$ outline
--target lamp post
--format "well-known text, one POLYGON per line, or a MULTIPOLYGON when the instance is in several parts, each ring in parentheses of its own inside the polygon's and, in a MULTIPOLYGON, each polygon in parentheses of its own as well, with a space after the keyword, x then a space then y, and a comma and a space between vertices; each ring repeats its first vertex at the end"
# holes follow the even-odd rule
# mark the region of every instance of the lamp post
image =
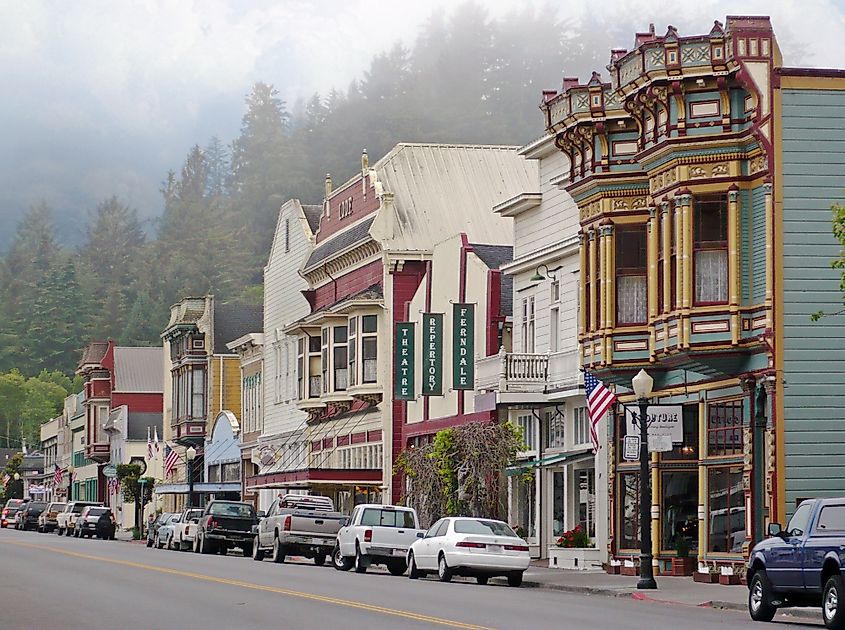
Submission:
POLYGON ((68 486, 67 497, 68 501, 74 500, 73 493, 73 475, 75 471, 75 467, 72 465, 67 466, 68 482, 68 486))
POLYGON ((193 463, 196 456, 196 450, 193 446, 189 446, 186 452, 188 481, 189 485, 188 507, 194 507, 194 490, 193 467, 193 463))
POLYGON ((653 378, 642 368, 632 380, 633 389, 636 396, 639 408, 638 420, 640 432, 640 529, 641 533, 640 556, 640 578, 637 584, 637 589, 656 589, 657 585, 653 575, 652 557, 652 539, 650 507, 651 503, 649 488, 649 462, 647 414, 648 400, 652 393, 653 378))

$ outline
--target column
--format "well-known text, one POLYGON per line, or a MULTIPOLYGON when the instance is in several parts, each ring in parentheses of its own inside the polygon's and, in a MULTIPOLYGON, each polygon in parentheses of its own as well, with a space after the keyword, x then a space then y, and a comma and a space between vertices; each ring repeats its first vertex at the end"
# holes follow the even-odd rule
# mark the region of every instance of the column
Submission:
POLYGON ((674 301, 675 305, 674 309, 676 317, 675 321, 678 330, 677 335, 677 346, 682 347, 682 318, 681 320, 683 284, 684 279, 683 272, 683 253, 684 249, 683 230, 683 215, 680 197, 676 197, 673 202, 674 208, 674 220, 673 225, 675 237, 675 286, 674 301))
POLYGON ((588 262, 586 237, 583 231, 579 231, 578 237, 579 241, 579 293, 578 326, 579 333, 582 337, 586 332, 586 309, 587 308, 586 297, 587 262, 588 262))
POLYGON ((648 315, 649 323, 653 324, 653 320, 658 316, 658 291, 663 289, 657 286, 658 280, 658 233, 659 227, 656 208, 651 206, 649 209, 647 250, 648 270, 647 292, 648 298, 648 315))
POLYGON ((689 322, 690 309, 693 303, 693 241, 691 197, 688 193, 681 196, 682 208, 682 228, 683 250, 682 266, 683 274, 682 326, 678 327, 680 332, 683 338, 682 348, 688 348, 690 339, 689 322))
POLYGON ((740 331, 739 310, 740 293, 739 284, 740 280, 739 235, 739 199, 738 195, 739 189, 735 183, 729 188, 728 205, 728 248, 729 252, 728 263, 729 305, 731 316, 731 341, 733 346, 738 344, 740 331))
POLYGON ((771 331, 772 327, 773 291, 774 263, 773 258, 774 223, 773 216, 773 197, 772 192, 773 188, 771 182, 767 182, 763 185, 765 197, 765 225, 766 235, 765 244, 766 264, 766 290, 765 294, 766 314, 766 329, 771 331))
POLYGON ((698 483, 698 507, 697 511, 698 523, 698 562, 703 563, 706 551, 707 542, 706 521, 706 507, 708 503, 707 492, 707 470, 704 463, 707 452, 707 433, 706 400, 700 399, 698 405, 698 426, 699 448, 698 483))
POLYGON ((596 230, 591 229, 587 231, 588 245, 588 253, 589 261, 588 272, 590 280, 589 311, 589 331, 595 332, 597 328, 597 289, 596 284, 597 280, 596 267, 596 230))
POLYGON ((602 263, 604 306, 604 324, 603 362, 607 365, 612 364, 613 342, 612 332, 615 325, 615 242, 613 232, 613 224, 602 226, 605 256, 602 263))
POLYGON ((599 305, 598 328, 599 332, 603 335, 606 327, 606 284, 605 280, 606 268, 606 242, 604 226, 600 226, 597 230, 599 262, 598 274, 599 292, 599 305))
POLYGON ((661 224, 663 244, 663 287, 659 290, 663 290, 663 313, 671 312, 672 306, 671 302, 672 296, 671 249, 672 233, 672 214, 669 210, 670 203, 664 200, 661 204, 661 224))

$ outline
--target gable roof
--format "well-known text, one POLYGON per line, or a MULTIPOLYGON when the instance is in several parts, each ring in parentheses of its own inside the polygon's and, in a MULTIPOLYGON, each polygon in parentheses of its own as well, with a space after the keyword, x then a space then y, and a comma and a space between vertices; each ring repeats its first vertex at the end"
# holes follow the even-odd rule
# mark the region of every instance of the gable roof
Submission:
POLYGON ((163 364, 164 356, 162 347, 115 347, 114 352, 115 392, 131 392, 135 393, 146 392, 158 393, 164 390, 164 371, 163 364))
POLYGON ((323 210, 322 206, 318 205, 301 205, 302 209, 312 234, 316 233, 319 226, 320 220, 323 210))
POLYGON ((229 353, 226 344, 251 332, 258 332, 263 330, 263 305, 251 305, 240 303, 220 303, 215 301, 214 308, 213 331, 214 336, 212 352, 224 354, 229 353))

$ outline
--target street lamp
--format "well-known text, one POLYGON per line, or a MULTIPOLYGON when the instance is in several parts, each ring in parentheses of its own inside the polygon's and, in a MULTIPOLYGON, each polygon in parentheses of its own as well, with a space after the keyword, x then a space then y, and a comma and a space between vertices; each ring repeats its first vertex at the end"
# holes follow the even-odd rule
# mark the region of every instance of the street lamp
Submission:
POLYGON ((193 495, 194 493, 193 466, 193 462, 196 456, 196 450, 193 446, 189 446, 186 451, 187 467, 189 487, 188 507, 194 507, 193 495))
POLYGON ((67 497, 69 501, 74 499, 73 494, 73 475, 76 468, 72 465, 67 466, 68 482, 68 488, 67 497))
POLYGON ((653 378, 642 368, 632 380, 632 386, 637 399, 639 410, 638 420, 640 431, 640 526, 641 534, 640 557, 640 578, 637 584, 637 589, 656 589, 657 585, 653 575, 652 557, 652 537, 650 508, 651 500, 649 489, 649 462, 647 413, 648 401, 653 389, 653 378))
POLYGON ((551 269, 545 264, 541 264, 536 267, 535 274, 528 280, 531 282, 541 282, 546 280, 546 276, 541 272, 541 268, 545 269, 545 273, 553 279, 551 280, 556 280, 556 273, 560 268, 551 269))

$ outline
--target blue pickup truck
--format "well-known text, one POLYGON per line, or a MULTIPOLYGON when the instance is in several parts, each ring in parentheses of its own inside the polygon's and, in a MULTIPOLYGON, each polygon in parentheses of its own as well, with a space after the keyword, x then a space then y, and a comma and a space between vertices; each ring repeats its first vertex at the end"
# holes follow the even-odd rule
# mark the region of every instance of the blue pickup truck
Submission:
POLYGON ((747 577, 749 592, 748 606, 751 617, 756 621, 771 621, 779 607, 821 607, 825 627, 832 629, 845 629, 845 582, 842 571, 845 561, 845 498, 834 499, 815 499, 801 502, 784 530, 777 522, 769 525, 768 537, 753 548, 749 558, 747 577))

